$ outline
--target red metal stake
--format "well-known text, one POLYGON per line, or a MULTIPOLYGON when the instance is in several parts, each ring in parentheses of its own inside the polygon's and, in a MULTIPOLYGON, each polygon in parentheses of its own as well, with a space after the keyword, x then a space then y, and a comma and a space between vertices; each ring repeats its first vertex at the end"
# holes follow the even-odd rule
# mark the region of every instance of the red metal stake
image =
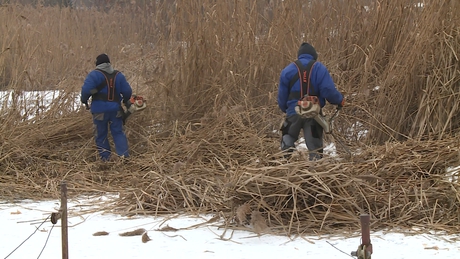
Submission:
POLYGON ((362 245, 365 245, 367 252, 368 250, 371 255, 373 251, 372 249, 372 246, 370 238, 370 215, 366 214, 361 214, 363 215, 360 215, 361 228, 362 234, 362 245))
POLYGON ((353 256, 358 257, 358 259, 371 259, 371 256, 373 252, 372 246, 370 238, 370 216, 367 214, 362 214, 361 216, 360 214, 361 232, 361 243, 358 248, 357 251, 352 251, 351 254, 353 256))

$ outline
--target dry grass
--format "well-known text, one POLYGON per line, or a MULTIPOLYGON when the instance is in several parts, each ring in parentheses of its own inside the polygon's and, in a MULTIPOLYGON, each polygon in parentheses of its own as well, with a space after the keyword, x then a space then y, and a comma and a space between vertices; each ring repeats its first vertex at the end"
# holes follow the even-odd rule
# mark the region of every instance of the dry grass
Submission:
POLYGON ((262 217, 272 232, 292 234, 311 232, 331 233, 339 229, 357 229, 359 213, 372 214, 372 228, 426 226, 439 230, 456 231, 460 218, 458 181, 450 179, 445 169, 459 164, 459 145, 456 135, 460 126, 458 115, 460 32, 457 1, 425 1, 425 8, 418 8, 409 1, 391 0, 364 8, 368 1, 314 1, 309 5, 299 6, 299 1, 234 1, 216 4, 212 1, 178 1, 173 5, 164 0, 112 9, 107 12, 7 5, 0 7, 0 62, 0 88, 15 90, 12 105, 0 109, 0 194, 3 199, 58 197, 60 181, 67 181, 71 196, 92 192, 120 192, 120 199, 110 208, 122 214, 203 213, 221 213, 229 225, 248 222, 251 215, 262 217), (348 103, 336 124, 338 133, 357 154, 353 157, 327 157, 317 162, 307 162, 301 154, 291 163, 283 162, 278 152, 279 137, 273 133, 282 117, 276 106, 277 81, 281 69, 294 59, 298 45, 304 40, 312 43, 320 54, 320 60, 328 66, 340 90, 345 93, 348 103), (75 109, 74 92, 78 91, 87 72, 93 68, 93 58, 101 52, 108 52, 115 67, 124 72, 136 92, 146 96, 150 107, 127 122, 127 132, 133 157, 128 162, 100 163, 96 158, 90 116, 84 109, 75 109), (22 105, 21 90, 61 89, 63 94, 46 109, 39 100, 36 107, 21 115, 22 105), (360 130, 368 130, 366 137, 359 136, 360 130))

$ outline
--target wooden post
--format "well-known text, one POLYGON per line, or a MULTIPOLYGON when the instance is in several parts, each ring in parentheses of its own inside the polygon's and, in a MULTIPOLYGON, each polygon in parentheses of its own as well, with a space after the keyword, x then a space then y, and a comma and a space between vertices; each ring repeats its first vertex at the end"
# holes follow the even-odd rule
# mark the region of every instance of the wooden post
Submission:
POLYGON ((65 182, 62 182, 61 185, 61 230, 62 250, 62 259, 68 259, 68 228, 67 207, 67 187, 65 182))

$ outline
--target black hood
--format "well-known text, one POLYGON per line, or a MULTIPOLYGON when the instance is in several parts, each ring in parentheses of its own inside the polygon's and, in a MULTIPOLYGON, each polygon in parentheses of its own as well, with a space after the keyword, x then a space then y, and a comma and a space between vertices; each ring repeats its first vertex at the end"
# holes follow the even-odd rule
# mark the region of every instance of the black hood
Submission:
POLYGON ((314 58, 312 59, 317 60, 318 56, 316 51, 313 46, 308 43, 302 43, 300 47, 299 46, 298 55, 299 57, 302 54, 309 54, 314 58))

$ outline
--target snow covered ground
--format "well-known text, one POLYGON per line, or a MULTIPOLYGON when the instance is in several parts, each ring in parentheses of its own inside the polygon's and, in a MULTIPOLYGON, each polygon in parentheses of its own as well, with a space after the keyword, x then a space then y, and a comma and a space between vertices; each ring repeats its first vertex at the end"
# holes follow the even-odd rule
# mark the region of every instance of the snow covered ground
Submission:
MULTIPOLYGON (((351 251, 356 250, 360 242, 359 232, 352 236, 309 236, 290 238, 283 236, 266 235, 258 236, 251 231, 234 231, 221 229, 222 222, 206 223, 213 215, 194 217, 183 215, 172 215, 168 217, 156 217, 150 216, 129 218, 113 214, 103 214, 102 210, 114 196, 102 196, 98 197, 81 197, 77 199, 69 198, 68 208, 69 212, 69 226, 68 230, 69 248, 69 258, 108 258, 112 259, 139 258, 217 258, 221 259, 270 258, 349 258, 351 251), (151 239, 147 242, 142 242, 142 236, 120 236, 120 234, 141 228, 145 229, 147 237, 151 239), (109 235, 95 236, 93 233, 106 231, 109 235), (159 231, 167 228, 177 231, 159 231)), ((48 218, 52 212, 57 212, 60 206, 60 201, 26 201, 13 202, 0 202, 0 217, 2 233, 0 237, 0 258, 62 258, 60 220, 54 226, 48 218)), ((413 259, 434 258, 459 258, 460 246, 460 235, 437 235, 417 234, 405 235, 400 233, 379 231, 370 233, 373 246, 373 258, 413 259)))

